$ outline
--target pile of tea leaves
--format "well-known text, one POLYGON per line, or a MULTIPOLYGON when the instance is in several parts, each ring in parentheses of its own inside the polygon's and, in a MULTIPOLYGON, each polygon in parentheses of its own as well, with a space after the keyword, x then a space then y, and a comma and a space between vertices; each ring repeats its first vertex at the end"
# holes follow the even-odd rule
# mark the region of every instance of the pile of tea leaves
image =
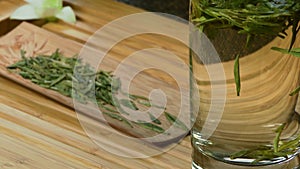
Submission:
POLYGON ((35 84, 41 87, 59 92, 61 94, 70 97, 83 104, 92 103, 97 104, 103 113, 110 118, 120 121, 132 128, 135 126, 140 126, 147 130, 153 131, 157 133, 164 133, 165 131, 162 127, 162 122, 152 114, 148 112, 146 115, 151 119, 151 122, 142 121, 136 122, 127 120, 126 115, 130 115, 122 106, 134 111, 144 108, 155 106, 161 109, 164 113, 165 118, 169 123, 169 124, 187 131, 189 130, 184 123, 179 120, 173 115, 167 112, 165 107, 160 107, 156 105, 152 105, 150 100, 143 96, 125 93, 126 92, 121 91, 121 83, 119 79, 114 77, 111 72, 101 70, 97 71, 88 64, 83 62, 75 57, 65 57, 58 49, 50 55, 41 55, 29 57, 25 56, 26 52, 22 50, 21 53, 22 59, 19 61, 7 67, 7 69, 22 76, 24 78, 29 80, 35 84), (116 98, 115 92, 121 93, 125 97, 120 98, 116 98))
POLYGON ((203 31, 207 27, 226 28, 231 27, 239 30, 239 33, 248 34, 248 41, 252 35, 256 35, 277 36, 284 38, 287 36, 286 30, 290 27, 292 27, 292 31, 293 33, 290 48, 291 49, 295 41, 297 33, 299 32, 300 10, 300 1, 288 0, 236 0, 232 1, 218 0, 192 0, 193 5, 192 14, 195 16, 191 16, 192 21, 203 31))

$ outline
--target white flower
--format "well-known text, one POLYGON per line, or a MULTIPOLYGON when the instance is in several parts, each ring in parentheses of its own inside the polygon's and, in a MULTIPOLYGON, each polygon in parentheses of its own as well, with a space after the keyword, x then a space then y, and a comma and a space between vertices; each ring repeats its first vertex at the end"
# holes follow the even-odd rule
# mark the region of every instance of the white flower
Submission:
POLYGON ((75 23, 76 21, 76 17, 74 12, 71 7, 67 6, 68 7, 63 7, 63 5, 62 0, 25 0, 28 4, 25 5, 20 7, 14 11, 10 17, 10 19, 23 20, 28 20, 46 18, 54 17, 70 23, 75 23))

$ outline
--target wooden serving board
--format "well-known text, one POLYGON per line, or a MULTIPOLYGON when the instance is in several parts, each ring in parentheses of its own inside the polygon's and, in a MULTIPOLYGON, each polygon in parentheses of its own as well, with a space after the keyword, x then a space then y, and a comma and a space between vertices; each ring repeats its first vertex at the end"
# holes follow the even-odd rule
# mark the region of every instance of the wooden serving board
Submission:
MULTIPOLYGON (((33 25, 26 22, 25 21, 0 39, 0 74, 5 77, 22 85, 32 90, 40 93, 56 101, 69 107, 74 108, 74 104, 73 99, 62 95, 60 93, 47 89, 41 87, 29 81, 24 79, 20 76, 7 70, 6 67, 16 62, 21 59, 20 52, 21 48, 26 51, 26 56, 35 56, 39 54, 51 54, 58 48, 66 57, 71 57, 79 53, 83 46, 77 42, 64 38, 33 25)), ((141 95, 147 97, 153 89, 160 89, 165 92, 167 99, 167 111, 175 116, 178 115, 180 108, 180 94, 176 82, 168 75, 158 70, 150 70, 141 73, 132 80, 135 82, 130 88, 130 93, 141 95)), ((97 114, 97 110, 86 108, 89 106, 83 105, 81 110, 80 106, 77 111, 85 115, 88 120, 94 120, 97 122, 108 122, 109 125, 124 133, 133 137, 143 138, 155 136, 159 133, 139 126, 129 127, 128 125, 121 121, 104 116, 104 119, 97 114)), ((102 62, 100 66, 100 70, 113 71, 117 67, 120 61, 111 56, 107 56, 102 62)), ((174 134, 168 133, 162 142, 169 142, 169 139, 180 138, 186 134, 186 131, 180 131, 174 134)), ((171 125, 169 121, 165 118, 163 113, 157 118, 162 122, 161 127, 168 131, 171 125)), ((160 59, 155 59, 155 57, 145 61, 148 65, 144 66, 149 66, 159 64, 160 59)), ((178 71, 178 65, 174 64, 170 61, 166 60, 165 64, 170 66, 174 71, 178 71)), ((91 55, 95 54, 94 49, 90 49, 91 55)), ((90 60, 97 59, 95 55, 89 58, 90 60)), ((132 69, 135 69, 135 65, 132 65, 132 69)), ((157 58, 162 57, 157 54, 157 58)), ((184 77, 186 74, 182 74, 184 77)))

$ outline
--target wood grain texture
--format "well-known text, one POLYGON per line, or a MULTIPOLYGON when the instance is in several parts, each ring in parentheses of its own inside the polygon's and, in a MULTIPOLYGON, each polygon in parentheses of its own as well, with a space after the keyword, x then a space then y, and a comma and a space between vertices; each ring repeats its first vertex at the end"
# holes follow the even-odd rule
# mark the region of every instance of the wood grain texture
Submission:
MULTIPOLYGON (((76 24, 72 25, 61 22, 53 23, 46 23, 43 21, 29 21, 32 23, 44 29, 44 30, 33 27, 26 23, 21 25, 21 29, 15 29, 15 32, 7 33, 18 26, 22 22, 18 21, 12 21, 8 18, 12 11, 25 3, 21 0, 8 0, 6 1, 0 1, 1 7, 0 15, 1 59, 2 64, 0 82, 0 168, 13 168, 17 169, 28 168, 59 168, 57 169, 75 168, 132 169, 130 168, 152 169, 171 168, 186 169, 190 168, 191 160, 191 149, 189 137, 187 137, 176 146, 167 152, 156 156, 142 159, 134 159, 126 158, 114 155, 100 148, 88 137, 80 124, 76 113, 70 106, 70 100, 51 92, 56 98, 49 99, 45 94, 50 95, 47 90, 34 86, 33 88, 31 83, 25 82, 20 78, 6 72, 4 66, 17 60, 19 55, 18 49, 7 51, 4 46, 9 44, 15 40, 17 34, 28 40, 27 42, 29 46, 42 47, 46 39, 51 39, 51 42, 47 40, 47 50, 33 51, 31 47, 26 48, 31 54, 40 53, 46 53, 56 49, 59 45, 58 44, 64 43, 63 51, 67 56, 71 56, 80 50, 80 46, 91 36, 93 32, 112 20, 126 15, 144 11, 142 10, 112 1, 101 0, 97 1, 65 1, 65 4, 72 6, 75 10, 78 20, 76 24), (10 57, 18 57, 12 60, 8 59, 3 59, 3 53, 11 53, 10 57), (43 43, 32 43, 36 40, 43 43), (75 40, 76 42, 67 39, 75 40), (39 90, 39 92, 33 92, 39 90)), ((147 37, 138 37, 139 41, 132 39, 122 43, 116 50, 109 54, 113 61, 117 63, 124 58, 122 47, 127 47, 126 53, 131 53, 146 46, 158 46, 161 37, 145 36, 147 37), (138 49, 137 44, 141 45, 138 49)), ((163 46, 172 48, 185 58, 187 51, 182 50, 181 44, 165 37, 162 44, 163 46)), ((149 75, 157 72, 150 71, 146 73, 149 75)))
MULTIPOLYGON (((69 167, 73 166, 75 168, 101 168, 101 166, 109 166, 109 168, 131 168, 132 166, 141 168, 145 168, 152 163, 157 163, 152 168, 168 167, 172 167, 184 168, 188 161, 178 163, 170 164, 165 163, 166 160, 176 161, 180 158, 168 153, 155 158, 150 158, 142 160, 126 159, 112 155, 96 146, 88 137, 74 133, 61 127, 42 120, 38 118, 12 108, 5 105, 1 104, 1 125, 0 130, 2 135, 1 138, 1 143, 7 143, 1 145, 7 145, 2 149, 9 148, 8 145, 13 146, 18 145, 20 151, 14 152, 17 154, 21 153, 24 158, 16 156, 17 160, 28 159, 28 161, 37 161, 30 164, 34 166, 40 165, 34 163, 40 163, 44 165, 48 164, 44 162, 47 158, 53 159, 48 162, 49 167, 56 166, 52 164, 58 163, 58 168, 69 167), (41 155, 36 159, 36 152, 41 155), (33 144, 35 149, 31 149, 33 144), (4 142, 4 140, 9 141, 10 142, 4 142)), ((184 151, 184 147, 180 150, 172 150, 173 154, 184 151)))
MULTIPOLYGON (((26 153, 26 158, 30 161, 36 161, 36 156, 32 155, 36 153, 35 149, 37 146, 44 155, 37 161, 40 163, 32 163, 33 168, 37 168, 41 165, 57 166, 56 162, 48 159, 58 157, 67 161, 63 164, 59 164, 58 168, 63 168, 68 165, 68 161, 80 160, 74 164, 78 167, 83 163, 89 163, 83 166, 94 168, 108 168, 112 169, 119 168, 149 168, 151 165, 151 168, 189 168, 190 164, 190 157, 191 151, 189 137, 184 140, 177 146, 168 152, 158 156, 144 159, 131 159, 119 157, 111 154, 100 148, 96 145, 86 136, 79 123, 75 112, 67 107, 57 103, 56 101, 50 100, 45 96, 27 89, 13 82, 1 77, 0 80, 0 100, 1 106, 0 111, 1 123, 1 134, 7 135, 18 143, 20 142, 27 148, 23 148, 26 153), (171 160, 170 164, 165 162, 171 160), (32 99, 27 99, 29 95, 32 99)), ((14 147, 14 141, 1 141, 1 145, 5 145, 7 151, 0 151, 4 153, 8 151, 16 152, 12 156, 17 160, 5 160, 7 154, 0 155, 4 160, 3 165, 8 165, 22 161, 23 156, 19 157, 19 153, 14 147)), ((21 167, 18 164, 16 168, 21 167)))

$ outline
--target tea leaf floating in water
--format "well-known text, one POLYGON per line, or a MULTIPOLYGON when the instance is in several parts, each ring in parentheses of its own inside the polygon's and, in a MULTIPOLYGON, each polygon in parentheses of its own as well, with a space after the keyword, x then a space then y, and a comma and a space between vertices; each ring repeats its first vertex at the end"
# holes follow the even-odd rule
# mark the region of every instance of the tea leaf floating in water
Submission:
MULTIPOLYGON (((299 57, 300 59, 300 48, 288 49, 284 49, 276 47, 272 47, 271 49, 277 51, 278 51, 285 54, 290 54, 296 57, 299 57)), ((300 86, 297 87, 297 88, 292 91, 292 92, 288 95, 293 96, 300 92, 300 86)))
MULTIPOLYGON (((299 34, 300 28, 299 24, 300 20, 300 1, 288 0, 235 0, 231 1, 221 0, 191 0, 192 5, 190 18, 200 31, 207 33, 213 38, 210 38, 215 45, 217 47, 221 46, 222 50, 220 49, 221 57, 227 57, 235 62, 233 69, 237 95, 239 95, 241 86, 240 81, 240 74, 239 70, 242 65, 239 64, 239 57, 245 56, 250 53, 244 52, 243 54, 244 45, 239 48, 233 48, 234 46, 223 52, 222 45, 226 42, 226 38, 219 42, 219 39, 212 39, 220 32, 221 36, 228 31, 220 29, 227 29, 233 32, 235 36, 240 37, 245 40, 246 46, 252 53, 258 49, 250 50, 253 38, 269 39, 271 40, 275 37, 285 38, 291 36, 291 40, 288 49, 271 48, 286 54, 292 54, 297 57, 300 57, 300 48, 294 48, 296 38, 299 34), (247 39, 243 36, 235 35, 236 31, 239 34, 247 34, 247 39), (230 52, 231 51, 236 58, 234 61, 230 52), (286 31, 291 28, 290 36, 286 31), (230 57, 226 56, 230 53, 230 57), (241 56, 235 56, 239 54, 241 56)), ((300 139, 300 135, 294 137, 287 141, 283 139, 283 134, 285 127, 285 123, 279 126, 274 134, 273 142, 270 141, 267 145, 262 145, 257 147, 246 149, 230 154, 231 159, 243 158, 252 159, 256 165, 264 160, 276 160, 284 158, 289 158, 299 151, 300 139)), ((290 95, 294 95, 300 91, 300 87, 291 92, 290 95)), ((257 46, 260 48, 263 46, 257 46)))
POLYGON ((287 36, 285 31, 291 26, 293 29, 292 41, 290 46, 292 47, 294 43, 294 40, 299 30, 298 24, 300 20, 300 1, 288 0, 281 1, 275 0, 237 0, 233 1, 207 0, 202 0, 200 4, 198 1, 200 0, 192 0, 195 7, 194 11, 200 11, 194 13, 200 16, 192 16, 192 19, 200 29, 204 29, 208 26, 213 26, 217 28, 224 28, 233 27, 239 30, 239 33, 244 33, 250 35, 263 35, 270 36, 275 35, 279 36, 283 38, 287 36))
MULTIPOLYGON (((129 121, 119 113, 130 115, 121 106, 127 107, 132 110, 139 110, 138 105, 149 107, 151 107, 150 101, 147 97, 132 94, 128 94, 120 90, 121 83, 119 79, 117 79, 109 72, 101 70, 96 72, 92 67, 87 64, 81 63, 83 62, 75 57, 68 58, 64 56, 57 50, 50 55, 40 55, 33 57, 25 57, 26 52, 22 50, 21 51, 22 60, 19 61, 7 67, 7 69, 18 74, 36 84, 44 88, 54 90, 68 97, 72 97, 78 101, 85 104, 92 101, 95 96, 98 107, 104 110, 103 114, 111 118, 122 122, 133 129, 134 125, 135 124, 145 129, 153 131, 157 133, 162 133, 166 130, 157 125, 162 125, 161 121, 156 118, 151 114, 150 117, 153 123, 143 122, 145 121, 139 121, 139 123, 129 121), (128 99, 114 100, 112 92, 120 91, 124 96, 128 96, 128 99)), ((165 107, 162 108, 156 105, 152 106, 158 107, 165 111, 165 107)), ((182 123, 178 119, 178 123, 182 123)), ((150 115, 149 113, 145 115, 150 115)))
POLYGON ((243 158, 247 158, 254 159, 252 163, 255 164, 263 160, 273 160, 273 159, 282 157, 289 158, 289 156, 293 155, 294 154, 298 151, 298 147, 300 143, 300 134, 298 137, 291 140, 285 142, 280 140, 281 133, 282 133, 286 125, 287 124, 281 124, 276 130, 276 136, 273 141, 273 145, 271 146, 261 146, 253 149, 243 150, 236 152, 231 155, 231 159, 243 158))
POLYGON ((297 87, 297 88, 292 91, 292 92, 288 95, 293 96, 300 92, 300 86, 297 87))
POLYGON ((276 136, 273 141, 273 145, 274 153, 277 153, 278 151, 279 145, 280 137, 284 128, 286 124, 285 123, 281 125, 280 125, 275 132, 276 132, 276 136))
MULTIPOLYGON (((193 6, 191 19, 201 32, 205 31, 205 29, 215 29, 232 28, 236 30, 241 34, 247 34, 247 45, 251 38, 260 35, 268 37, 277 36, 283 38, 287 36, 286 30, 292 27, 292 35, 289 50, 291 50, 295 42, 297 34, 299 33, 300 28, 299 24, 300 20, 300 1, 288 0, 284 0, 280 1, 276 0, 236 0, 232 1, 216 0, 200 0, 192 0, 193 6)), ((240 87, 238 83, 236 83, 237 94, 239 95, 239 91, 240 87)), ((235 79, 239 79, 239 75, 235 75, 235 79)), ((235 67, 234 69, 235 73, 237 70, 235 67)))
POLYGON ((288 49, 284 49, 276 47, 272 47, 271 49, 285 54, 291 54, 292 55, 300 58, 300 48, 288 49))
POLYGON ((241 85, 240 78, 240 72, 239 59, 239 55, 237 55, 235 60, 234 67, 234 75, 236 86, 237 96, 240 96, 241 85))

